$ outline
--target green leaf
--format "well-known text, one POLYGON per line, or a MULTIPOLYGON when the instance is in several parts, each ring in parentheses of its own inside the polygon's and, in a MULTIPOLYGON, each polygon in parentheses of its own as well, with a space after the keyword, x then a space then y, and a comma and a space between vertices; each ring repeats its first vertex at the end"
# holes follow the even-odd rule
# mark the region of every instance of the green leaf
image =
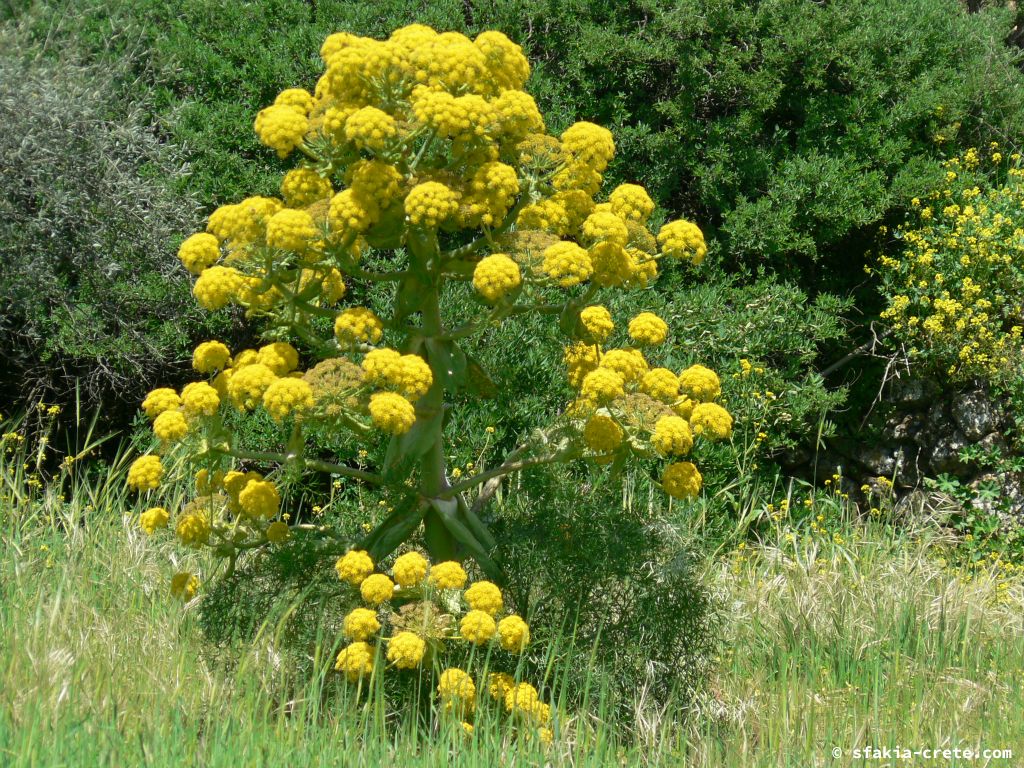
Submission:
POLYGON ((427 509, 423 519, 424 525, 424 538, 427 550, 434 562, 440 562, 458 559, 457 542, 444 524, 443 520, 432 505, 427 509))
POLYGON ((453 539, 473 557, 488 576, 497 584, 503 585, 507 582, 507 578, 502 568, 490 556, 485 546, 481 543, 470 529, 458 516, 459 506, 457 501, 453 499, 430 499, 429 503, 453 539))
POLYGON ((498 545, 492 534, 486 525, 472 510, 460 497, 459 504, 458 516, 474 534, 479 542, 489 550, 492 550, 498 545))
POLYGON ((437 438, 437 420, 440 414, 427 419, 418 419, 409 431, 402 435, 391 439, 385 457, 382 470, 385 480, 392 481, 406 474, 410 464, 424 454, 433 444, 437 438))
POLYGON ((414 500, 413 503, 402 506, 390 515, 361 541, 356 546, 367 551, 375 562, 385 557, 393 551, 414 532, 422 520, 426 508, 414 500))
POLYGON ((497 396, 498 392, 498 388, 487 372, 473 357, 466 355, 467 373, 467 390, 474 394, 486 399, 491 399, 497 396))
POLYGON ((439 341, 435 339, 426 339, 429 361, 434 372, 441 379, 442 385, 446 391, 454 393, 465 386, 467 379, 467 359, 465 354, 458 345, 451 342, 439 341))

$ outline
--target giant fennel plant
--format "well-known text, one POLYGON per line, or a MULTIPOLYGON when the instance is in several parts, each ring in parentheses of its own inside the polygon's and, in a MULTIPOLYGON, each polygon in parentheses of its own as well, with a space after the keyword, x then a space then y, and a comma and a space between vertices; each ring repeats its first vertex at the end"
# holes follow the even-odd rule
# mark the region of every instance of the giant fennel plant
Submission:
MULTIPOLYGON (((632 459, 654 468, 667 495, 682 499, 699 494, 703 477, 688 457, 697 442, 728 438, 732 425, 714 372, 697 364, 680 372, 657 366, 658 348, 670 338, 667 322, 645 311, 620 324, 600 301, 602 293, 648 287, 665 265, 701 262, 707 250, 699 227, 684 220, 669 221, 655 233, 648 226, 656 205, 641 186, 626 183, 602 194, 602 176, 616 149, 609 130, 580 121, 557 136, 549 134, 534 99, 523 89, 531 69, 520 47, 497 31, 484 32, 474 39, 413 24, 381 41, 340 33, 329 36, 320 51, 326 70, 312 91, 288 88, 256 116, 255 132, 280 157, 300 160, 283 177, 280 198, 253 197, 214 210, 205 230, 184 240, 178 256, 195 278, 194 297, 208 311, 239 306, 267 335, 260 349, 232 350, 218 340, 197 346, 192 363, 202 378, 180 390, 154 389, 142 404, 161 446, 132 465, 127 482, 154 500, 173 470, 195 475, 196 498, 177 511, 154 505, 140 517, 146 532, 170 526, 185 546, 211 548, 233 566, 241 553, 281 543, 298 532, 337 539, 339 551, 375 564, 416 535, 438 565, 472 557, 486 574, 501 584, 502 570, 482 511, 496 484, 511 474, 542 464, 585 460, 617 467, 632 459), (457 403, 470 407, 486 374, 466 350, 489 329, 535 315, 549 317, 565 337, 566 407, 549 423, 537 425, 502 461, 464 476, 446 468, 446 414, 457 403), (392 513, 357 542, 328 525, 314 525, 281 506, 291 480, 317 471, 343 482, 373 485, 387 496, 392 513), (233 424, 261 409, 280 427, 279 451, 244 448, 233 424), (364 445, 380 445, 380 466, 326 452, 312 432, 346 433, 364 445), (360 295, 383 297, 371 307, 345 302, 357 285, 360 295), (457 291, 474 298, 454 302, 457 291)), ((180 573, 173 587, 186 595, 198 588, 194 577, 180 573)))

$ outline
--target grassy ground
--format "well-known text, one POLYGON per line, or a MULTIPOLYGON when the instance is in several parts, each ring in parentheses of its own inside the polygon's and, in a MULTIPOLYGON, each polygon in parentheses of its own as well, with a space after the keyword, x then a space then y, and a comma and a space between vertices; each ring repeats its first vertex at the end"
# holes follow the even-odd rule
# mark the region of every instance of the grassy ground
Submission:
POLYGON ((268 625, 257 642, 240 649, 240 662, 229 672, 205 661, 194 605, 184 607, 165 592, 168 577, 182 566, 180 551, 148 539, 137 530, 121 486, 123 467, 117 466, 78 485, 66 501, 42 487, 27 504, 24 457, 0 462, 3 487, 0 515, 0 764, 13 766, 457 765, 706 765, 751 766, 880 764, 852 759, 856 747, 1013 749, 1017 760, 1024 752, 1024 584, 1018 570, 994 560, 965 570, 947 565, 952 543, 939 530, 842 519, 833 498, 823 495, 810 502, 823 515, 804 531, 778 522, 777 546, 742 544, 710 560, 704 578, 727 600, 730 628, 713 678, 695 707, 685 712, 651 706, 640 689, 629 739, 608 725, 600 704, 564 704, 553 747, 512 737, 497 724, 480 719, 471 739, 456 729, 408 725, 372 705, 357 704, 330 670, 329 650, 313 665, 326 671, 310 680, 293 680, 274 648, 274 625, 268 625), (327 690, 341 694, 323 706, 327 690))

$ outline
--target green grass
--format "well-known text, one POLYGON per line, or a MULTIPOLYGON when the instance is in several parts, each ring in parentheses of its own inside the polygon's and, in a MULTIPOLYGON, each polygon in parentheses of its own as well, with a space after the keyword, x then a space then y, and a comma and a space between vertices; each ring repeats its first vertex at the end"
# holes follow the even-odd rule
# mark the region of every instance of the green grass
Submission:
MULTIPOLYGON (((484 713, 471 739, 443 720, 406 717, 359 697, 330 670, 336 639, 321 632, 307 680, 295 675, 276 644, 279 623, 271 619, 253 641, 236 645, 231 666, 212 662, 199 630, 197 604, 184 605, 167 594, 169 575, 185 567, 208 573, 212 563, 159 539, 147 539, 134 524, 137 507, 122 490, 124 462, 90 470, 88 460, 65 474, 66 500, 53 485, 30 488, 36 453, 6 438, 0 450, 0 763, 6 766, 469 765, 642 765, 753 766, 874 764, 831 759, 831 750, 865 746, 1009 748, 1024 755, 1020 724, 1024 719, 1024 582, 1019 569, 997 561, 967 571, 949 566, 955 542, 932 526, 850 520, 833 495, 819 494, 810 502, 823 521, 812 530, 780 520, 771 544, 734 546, 708 561, 703 577, 728 605, 728 633, 708 687, 687 710, 655 706, 639 685, 630 722, 613 725, 600 696, 582 702, 565 699, 563 681, 578 670, 559 667, 560 648, 549 649, 551 692, 558 713, 555 744, 547 749, 532 739, 517 738, 484 713)), ((699 536, 696 521, 686 535, 699 536)))

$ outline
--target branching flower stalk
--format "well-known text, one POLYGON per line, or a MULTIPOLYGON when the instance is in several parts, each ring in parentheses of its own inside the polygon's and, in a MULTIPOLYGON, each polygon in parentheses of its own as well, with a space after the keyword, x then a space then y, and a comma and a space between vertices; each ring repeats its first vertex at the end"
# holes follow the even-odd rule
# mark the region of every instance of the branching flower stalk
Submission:
MULTIPOLYGON (((616 149, 610 131, 581 121, 555 136, 548 133, 536 104, 524 88, 531 69, 520 47, 496 31, 470 38, 413 24, 380 41, 341 33, 329 36, 321 51, 326 70, 312 92, 290 87, 256 117, 255 129, 262 143, 299 163, 283 177, 280 198, 253 197, 215 210, 204 231, 185 239, 178 256, 195 278, 194 297, 209 312, 239 306, 268 339, 260 349, 231 350, 220 341, 205 341, 194 350, 193 366, 204 378, 176 390, 154 389, 142 403, 161 448, 133 464, 128 483, 138 492, 156 495, 164 481, 166 457, 195 474, 196 498, 181 510, 149 509, 139 522, 148 533, 170 525, 184 545, 209 546, 233 564, 240 553, 280 543, 295 534, 335 537, 341 550, 361 551, 377 562, 418 535, 435 563, 473 558, 495 583, 504 579, 493 537, 479 514, 503 477, 546 464, 584 460, 618 469, 628 461, 664 464, 659 481, 670 496, 688 499, 701 491, 701 472, 687 459, 697 441, 728 439, 733 419, 716 401, 722 392, 716 373, 696 364, 679 373, 652 363, 656 348, 669 342, 669 325, 652 313, 640 312, 620 329, 599 299, 608 292, 648 287, 665 263, 701 263, 707 250, 699 227, 680 219, 649 229, 656 205, 641 185, 624 184, 601 196, 602 177, 616 149), (509 457, 468 477, 452 477, 446 465, 446 428, 453 403, 483 398, 487 376, 471 353, 483 333, 533 314, 550 317, 565 338, 566 406, 555 420, 536 429, 509 457), (383 490, 392 505, 391 514, 357 542, 326 525, 309 525, 286 497, 293 481, 315 471, 383 490), (227 413, 264 410, 280 428, 279 445, 256 450, 242 444, 227 413), (360 456, 324 455, 311 433, 354 437, 360 456), (348 294, 374 296, 372 305, 344 302, 348 294), (372 454, 384 458, 367 468, 361 461, 372 454)), ((176 576, 179 593, 190 595, 197 583, 189 574, 176 576)))

